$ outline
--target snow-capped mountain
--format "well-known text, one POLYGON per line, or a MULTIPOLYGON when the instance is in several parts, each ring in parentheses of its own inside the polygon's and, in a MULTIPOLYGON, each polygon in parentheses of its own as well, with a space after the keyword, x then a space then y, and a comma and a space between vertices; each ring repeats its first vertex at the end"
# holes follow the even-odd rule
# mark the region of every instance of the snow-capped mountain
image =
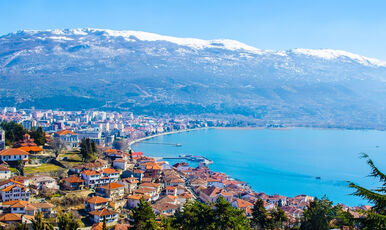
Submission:
POLYGON ((235 114, 253 117, 269 123, 281 122, 295 124, 296 122, 315 125, 319 124, 337 126, 359 126, 364 122, 369 127, 386 126, 384 101, 386 101, 386 62, 339 50, 323 49, 296 49, 284 51, 263 50, 232 40, 225 39, 205 40, 190 38, 179 38, 138 31, 119 31, 103 29, 64 29, 66 30, 22 31, 5 35, 0 37, 0 106, 8 105, 64 108, 73 109, 88 107, 110 107, 116 109, 127 109, 142 112, 169 113, 208 113, 235 114))

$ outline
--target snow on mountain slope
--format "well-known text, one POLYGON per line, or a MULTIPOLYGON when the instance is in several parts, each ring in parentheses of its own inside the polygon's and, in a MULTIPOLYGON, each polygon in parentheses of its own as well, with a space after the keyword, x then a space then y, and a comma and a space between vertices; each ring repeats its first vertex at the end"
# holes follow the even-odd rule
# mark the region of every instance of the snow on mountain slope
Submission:
POLYGON ((197 114, 202 113, 233 114, 257 118, 264 122, 284 122, 295 125, 299 123, 318 126, 386 127, 386 62, 339 50, 323 49, 295 49, 284 51, 263 50, 232 40, 222 39, 206 40, 191 38, 179 38, 138 31, 121 31, 89 28, 91 29, 74 29, 35 31, 27 30, 0 36, 0 106, 9 106, 77 109, 85 107, 131 110, 141 113, 182 113, 197 114))

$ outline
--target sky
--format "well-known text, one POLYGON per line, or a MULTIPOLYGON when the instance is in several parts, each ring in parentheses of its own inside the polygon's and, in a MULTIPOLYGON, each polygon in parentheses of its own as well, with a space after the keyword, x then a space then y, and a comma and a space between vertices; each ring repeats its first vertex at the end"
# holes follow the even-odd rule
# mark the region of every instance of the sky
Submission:
POLYGON ((137 30, 179 37, 191 37, 203 39, 217 39, 224 38, 236 40, 261 49, 282 50, 297 48, 327 48, 344 50, 366 56, 386 60, 386 5, 386 1, 368 0, 264 0, 156 0, 152 1, 144 0, 7 0, 0 0, 0 35, 27 29, 41 30, 46 29, 85 28, 101 28, 121 30, 137 30))

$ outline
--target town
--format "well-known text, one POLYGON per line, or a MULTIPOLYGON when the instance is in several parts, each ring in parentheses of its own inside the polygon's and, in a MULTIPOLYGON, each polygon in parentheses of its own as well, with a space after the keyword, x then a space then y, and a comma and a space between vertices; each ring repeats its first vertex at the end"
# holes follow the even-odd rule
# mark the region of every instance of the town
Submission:
MULTIPOLYGON (((163 133, 201 128, 226 126, 229 122, 220 120, 199 120, 183 118, 156 118, 148 116, 135 116, 131 113, 124 113, 97 111, 79 111, 73 112, 49 110, 18 110, 14 108, 3 108, 0 112, 1 127, 0 132, 0 198, 0 225, 9 228, 22 224, 32 225, 38 216, 54 223, 56 218, 64 213, 71 213, 71 218, 80 220, 77 227, 102 230, 107 228, 128 229, 133 221, 133 212, 144 200, 148 203, 160 223, 163 218, 171 217, 182 211, 186 204, 192 201, 196 201, 210 205, 216 203, 220 198, 226 201, 233 207, 242 211, 242 215, 248 218, 252 217, 256 202, 261 201, 266 212, 271 212, 279 208, 283 210, 286 218, 282 220, 286 226, 292 227, 298 224, 305 210, 315 198, 307 195, 300 195, 293 197, 254 191, 247 183, 220 172, 212 171, 204 161, 200 162, 198 167, 191 167, 188 162, 184 161, 171 165, 163 159, 158 159, 145 153, 133 151, 130 144, 141 138, 163 133)), ((360 217, 360 210, 369 210, 371 206, 351 207, 340 204, 341 209, 356 217, 360 217)))

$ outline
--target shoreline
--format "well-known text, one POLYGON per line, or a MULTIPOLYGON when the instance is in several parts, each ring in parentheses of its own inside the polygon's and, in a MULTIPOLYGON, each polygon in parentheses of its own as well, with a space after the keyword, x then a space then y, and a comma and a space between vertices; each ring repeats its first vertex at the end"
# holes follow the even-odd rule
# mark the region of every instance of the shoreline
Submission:
POLYGON ((194 131, 199 130, 203 130, 215 128, 216 127, 202 127, 200 128, 187 129, 181 130, 171 131, 169 132, 159 133, 152 135, 140 138, 133 140, 128 143, 129 147, 129 149, 133 149, 131 148, 134 144, 157 137, 161 136, 174 134, 179 133, 194 131))

